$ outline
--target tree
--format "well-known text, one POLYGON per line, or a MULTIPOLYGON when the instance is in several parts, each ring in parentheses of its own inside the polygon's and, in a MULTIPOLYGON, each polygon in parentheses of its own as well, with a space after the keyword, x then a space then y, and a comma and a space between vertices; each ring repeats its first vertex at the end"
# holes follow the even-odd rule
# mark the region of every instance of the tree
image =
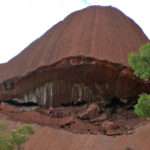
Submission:
MULTIPOLYGON (((150 79, 150 43, 147 44, 141 47, 138 53, 133 53, 129 54, 129 56, 128 60, 129 64, 134 71, 135 75, 139 77, 144 80, 149 81, 150 79)), ((139 97, 138 102, 135 106, 134 108, 134 112, 139 116, 144 117, 150 117, 150 95, 148 94, 141 94, 139 97)))

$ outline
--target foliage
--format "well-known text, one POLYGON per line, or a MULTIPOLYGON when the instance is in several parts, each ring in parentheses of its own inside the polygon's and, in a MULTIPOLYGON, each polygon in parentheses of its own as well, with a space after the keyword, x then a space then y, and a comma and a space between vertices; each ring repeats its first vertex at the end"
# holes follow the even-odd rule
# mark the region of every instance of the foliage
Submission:
MULTIPOLYGON (((136 75, 142 79, 146 80, 150 80, 150 43, 149 43, 145 45, 140 48, 139 52, 135 54, 133 53, 130 54, 128 59, 129 63, 129 64, 132 68, 134 70, 135 74, 136 75)), ((141 94, 138 100, 138 102, 134 107, 134 111, 138 116, 143 117, 150 117, 150 95, 146 94, 142 94, 142 96, 141 94)))
POLYGON ((12 138, 12 142, 16 144, 16 145, 20 145, 24 143, 27 139, 29 135, 33 134, 33 130, 31 126, 27 125, 26 125, 22 127, 17 129, 11 133, 12 138))
POLYGON ((138 116, 143 117, 150 117, 150 95, 146 94, 142 94, 138 100, 138 103, 133 107, 135 108, 134 111, 138 116))
MULTIPOLYGON (((25 143, 29 136, 34 133, 32 126, 28 125, 23 125, 25 126, 20 127, 13 131, 10 132, 12 133, 5 134, 5 130, 2 130, 4 131, 0 133, 0 150, 14 150, 14 148, 18 148, 16 149, 20 150, 22 144, 25 143)), ((3 122, 1 125, 0 123, 0 128, 3 127, 1 128, 5 129, 4 124, 3 122)))
POLYGON ((129 64, 132 68, 137 76, 141 78, 142 79, 146 80, 150 79, 150 43, 147 44, 141 47, 138 53, 133 53, 129 54, 129 59, 128 57, 129 64))
POLYGON ((0 150, 13 150, 14 149, 14 145, 11 141, 11 138, 8 136, 9 137, 5 136, 0 136, 0 150))

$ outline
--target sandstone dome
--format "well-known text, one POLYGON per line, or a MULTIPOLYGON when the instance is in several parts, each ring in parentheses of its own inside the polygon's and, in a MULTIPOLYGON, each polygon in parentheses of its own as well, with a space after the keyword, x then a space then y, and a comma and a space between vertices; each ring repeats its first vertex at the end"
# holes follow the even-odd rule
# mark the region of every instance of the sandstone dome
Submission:
MULTIPOLYGON (((27 97, 30 99, 35 98, 35 93, 40 90, 32 90, 42 85, 47 82, 53 82, 57 80, 66 80, 63 82, 48 84, 40 89, 44 92, 47 87, 54 88, 53 84, 56 85, 56 98, 52 98, 55 102, 61 99, 72 99, 74 96, 74 100, 80 97, 88 97, 88 99, 95 99, 95 93, 97 86, 96 84, 101 85, 102 89, 98 87, 98 95, 101 95, 101 90, 107 95, 115 96, 125 98, 138 95, 143 89, 141 81, 136 82, 136 77, 132 74, 131 76, 122 69, 128 68, 128 53, 138 51, 139 47, 148 42, 149 40, 138 25, 134 21, 117 9, 113 7, 91 6, 75 12, 66 17, 64 20, 56 24, 43 35, 32 43, 19 54, 7 63, 0 65, 0 99, 9 99, 29 93, 27 97), (74 82, 83 82, 84 86, 79 85, 74 87, 74 82), (67 93, 71 93, 71 89, 75 90, 74 95, 67 95, 67 93), (28 97, 32 94, 32 98, 28 97)), ((47 104, 47 98, 41 98, 40 101, 42 100, 47 104)), ((52 93, 51 90, 46 94, 52 93)), ((52 97, 53 94, 49 96, 52 97)))
POLYGON ((148 38, 144 34, 140 27, 132 20, 124 14, 119 10, 115 8, 110 6, 106 7, 98 6, 91 6, 86 8, 79 11, 73 13, 68 16, 62 21, 55 25, 42 36, 36 40, 26 48, 18 55, 7 63, 3 68, 4 70, 0 71, 0 80, 23 75, 35 70, 40 67, 44 66, 48 66, 53 64, 67 57, 86 56, 98 59, 99 60, 104 60, 109 61, 115 63, 119 63, 128 66, 128 59, 127 59, 129 52, 134 51, 138 51, 139 47, 148 42, 148 38))

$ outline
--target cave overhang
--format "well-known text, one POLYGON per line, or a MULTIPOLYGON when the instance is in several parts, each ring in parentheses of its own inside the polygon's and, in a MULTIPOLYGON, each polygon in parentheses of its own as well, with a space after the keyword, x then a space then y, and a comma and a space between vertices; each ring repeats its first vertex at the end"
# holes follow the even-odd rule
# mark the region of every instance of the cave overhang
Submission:
POLYGON ((118 97, 123 100, 129 98, 136 97, 140 92, 144 91, 149 90, 149 87, 135 76, 130 68, 126 66, 102 60, 98 60, 90 57, 79 56, 77 57, 73 57, 65 58, 61 60, 50 66, 44 66, 23 76, 13 78, 6 81, 0 84, 0 100, 16 99, 20 101, 32 101, 37 102, 41 105, 59 105, 62 103, 72 102, 84 100, 89 102, 90 101, 95 101, 105 99, 109 99, 113 97, 118 97))

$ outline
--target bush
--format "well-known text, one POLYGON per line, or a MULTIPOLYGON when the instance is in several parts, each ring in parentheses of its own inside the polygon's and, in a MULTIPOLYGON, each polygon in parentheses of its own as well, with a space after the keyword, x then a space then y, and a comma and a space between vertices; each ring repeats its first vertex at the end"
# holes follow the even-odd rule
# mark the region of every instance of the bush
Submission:
POLYGON ((12 140, 11 138, 12 143, 14 143, 17 147, 18 150, 19 150, 21 145, 26 142, 27 138, 28 140, 29 135, 33 134, 33 130, 32 126, 28 125, 26 125, 22 127, 17 129, 11 133, 12 140))
MULTIPOLYGON (((25 125, 23 126, 19 128, 18 128, 10 133, 8 133, 6 134, 4 129, 3 132, 1 130, 0 137, 0 150, 15 150, 13 149, 21 150, 21 145, 26 142, 26 141, 30 135, 34 133, 33 130, 32 126, 28 125, 25 125)), ((0 126, 3 130, 5 126, 4 126, 5 124, 4 123, 0 125, 0 126)))
POLYGON ((0 138, 0 150, 13 150, 14 148, 14 144, 11 142, 10 137, 6 137, 2 136, 0 138))
POLYGON ((150 117, 150 95, 146 94, 142 94, 142 96, 141 94, 138 100, 138 102, 134 107, 134 112, 140 117, 150 117))
MULTIPOLYGON (((150 80, 150 43, 149 43, 145 45, 140 48, 139 53, 133 53, 129 54, 128 60, 129 64, 134 71, 135 75, 139 77, 144 80, 150 80)), ((138 102, 135 106, 134 108, 134 112, 139 116, 144 117, 150 117, 150 95, 146 94, 144 94, 139 97, 138 102)))
POLYGON ((136 75, 142 79, 147 80, 149 80, 150 78, 150 44, 145 44, 147 45, 142 46, 139 51, 139 52, 135 54, 136 53, 133 53, 129 54, 128 60, 129 64, 133 70, 134 70, 135 74, 136 75))

